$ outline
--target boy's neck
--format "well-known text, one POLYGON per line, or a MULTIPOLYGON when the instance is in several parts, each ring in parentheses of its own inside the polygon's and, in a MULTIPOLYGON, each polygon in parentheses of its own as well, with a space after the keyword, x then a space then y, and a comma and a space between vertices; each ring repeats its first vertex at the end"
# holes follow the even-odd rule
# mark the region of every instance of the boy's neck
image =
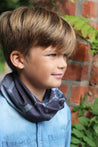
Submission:
POLYGON ((34 86, 27 80, 26 79, 23 74, 20 73, 22 72, 18 72, 18 75, 21 80, 24 84, 30 91, 38 100, 42 102, 44 98, 45 92, 46 94, 46 89, 42 88, 37 88, 39 87, 34 86))
POLYGON ((39 89, 29 85, 28 87, 28 85, 24 83, 25 85, 30 91, 38 100, 42 102, 46 91, 45 89, 39 89))
POLYGON ((38 100, 42 102, 45 94, 46 90, 40 89, 29 88, 27 87, 38 100))

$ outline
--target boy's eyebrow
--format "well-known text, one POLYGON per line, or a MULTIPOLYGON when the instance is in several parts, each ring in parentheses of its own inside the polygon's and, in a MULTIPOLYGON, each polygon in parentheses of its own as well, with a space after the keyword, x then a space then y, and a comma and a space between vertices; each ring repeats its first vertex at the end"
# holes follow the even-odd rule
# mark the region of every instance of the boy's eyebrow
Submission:
POLYGON ((54 51, 54 53, 58 52, 57 49, 53 48, 49 48, 49 47, 45 49, 44 48, 43 52, 48 53, 53 53, 54 51))
POLYGON ((46 50, 47 53, 56 52, 58 51, 56 50, 46 50))

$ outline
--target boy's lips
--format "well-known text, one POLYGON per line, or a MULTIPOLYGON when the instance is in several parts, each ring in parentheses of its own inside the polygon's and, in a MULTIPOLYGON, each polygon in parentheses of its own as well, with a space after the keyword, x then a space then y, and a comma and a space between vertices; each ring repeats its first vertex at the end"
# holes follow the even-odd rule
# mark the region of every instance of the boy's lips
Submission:
POLYGON ((56 73, 58 74, 53 74, 51 75, 59 79, 63 79, 62 78, 64 74, 62 73, 56 73))

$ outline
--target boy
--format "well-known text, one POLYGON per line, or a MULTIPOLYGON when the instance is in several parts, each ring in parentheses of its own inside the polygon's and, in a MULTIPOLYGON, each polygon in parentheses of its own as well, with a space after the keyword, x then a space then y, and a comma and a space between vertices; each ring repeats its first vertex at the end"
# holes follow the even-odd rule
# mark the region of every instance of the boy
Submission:
POLYGON ((6 60, 9 66, 13 72, 6 75, 2 81, 0 85, 0 147, 70 147, 71 125, 70 114, 70 110, 65 102, 65 98, 61 91, 57 88, 61 85, 62 78, 67 67, 66 57, 72 54, 74 50, 76 41, 75 34, 71 26, 62 18, 55 13, 45 9, 37 7, 33 8, 21 7, 13 11, 9 11, 1 15, 0 22, 0 43, 6 60))

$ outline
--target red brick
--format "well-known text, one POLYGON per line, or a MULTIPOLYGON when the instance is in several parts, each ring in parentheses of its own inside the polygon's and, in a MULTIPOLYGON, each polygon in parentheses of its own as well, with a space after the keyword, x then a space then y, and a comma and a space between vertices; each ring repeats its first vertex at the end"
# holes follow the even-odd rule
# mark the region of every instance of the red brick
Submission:
POLYGON ((76 3, 74 3, 70 1, 65 1, 67 2, 63 3, 62 8, 64 14, 73 15, 77 14, 76 13, 76 3))
POLYGON ((72 89, 72 93, 70 101, 74 103, 80 103, 80 100, 82 96, 83 98, 86 92, 87 94, 88 89, 88 85, 86 86, 73 86, 72 89))
POLYGON ((97 2, 91 1, 84 1, 82 8, 82 16, 87 17, 91 17, 96 18, 97 16, 97 4, 98 6, 97 2))
POLYGON ((84 80, 88 80, 88 79, 89 65, 85 65, 75 64, 69 63, 67 69, 63 78, 63 79, 74 80, 79 81, 84 80))
POLYGON ((98 54, 96 54, 93 58, 93 62, 98 62, 98 54))
POLYGON ((90 83, 98 84, 98 61, 97 61, 93 63, 92 66, 91 75, 90 79, 90 83))
POLYGON ((88 101, 88 103, 93 103, 94 102, 97 97, 98 99, 98 85, 93 85, 95 86, 89 86, 88 93, 88 97, 87 95, 88 101))
POLYGON ((90 16, 96 18, 97 16, 98 7, 98 3, 93 1, 88 1, 88 2, 90 6, 90 16))
POLYGON ((98 31, 98 24, 97 22, 96 28, 98 31))
POLYGON ((63 93, 65 96, 66 97, 68 90, 68 86, 67 85, 63 85, 63 83, 60 87, 60 89, 63 93))
POLYGON ((81 43, 83 42, 78 42, 77 45, 76 52, 71 58, 71 59, 79 61, 90 61, 92 56, 89 52, 91 49, 90 45, 89 44, 81 43))
POLYGON ((92 26, 96 29, 98 30, 98 25, 96 20, 96 22, 92 21, 90 23, 91 27, 92 26))
POLYGON ((84 1, 82 7, 82 16, 87 17, 88 17, 89 14, 90 16, 90 6, 88 5, 88 1, 84 1))
POLYGON ((98 54, 93 57, 93 62, 91 72, 90 83, 94 84, 98 84, 98 54))

